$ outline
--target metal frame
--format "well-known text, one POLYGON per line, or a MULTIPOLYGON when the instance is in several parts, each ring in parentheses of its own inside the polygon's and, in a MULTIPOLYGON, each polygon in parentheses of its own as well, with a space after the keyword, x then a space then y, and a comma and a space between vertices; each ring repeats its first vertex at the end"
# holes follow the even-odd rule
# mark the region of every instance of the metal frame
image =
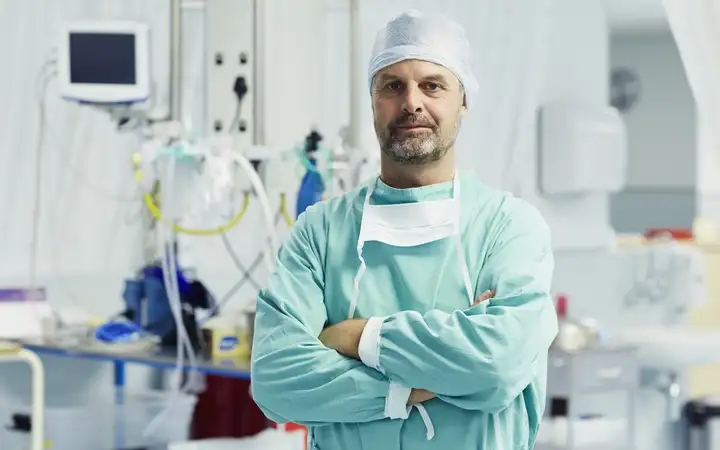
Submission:
POLYGON ((0 363, 5 362, 26 362, 30 367, 32 375, 32 410, 31 415, 32 431, 31 436, 32 450, 44 450, 45 446, 44 431, 45 391, 45 377, 43 363, 36 353, 17 344, 0 341, 0 363))

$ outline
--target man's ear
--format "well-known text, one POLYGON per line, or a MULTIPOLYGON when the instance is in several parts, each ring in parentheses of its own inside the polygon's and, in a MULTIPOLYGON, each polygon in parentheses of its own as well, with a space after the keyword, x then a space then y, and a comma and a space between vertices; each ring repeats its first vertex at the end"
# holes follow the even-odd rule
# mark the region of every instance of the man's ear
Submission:
POLYGON ((463 94, 463 101, 460 110, 460 117, 463 119, 466 114, 468 109, 467 106, 467 98, 466 94, 463 94))

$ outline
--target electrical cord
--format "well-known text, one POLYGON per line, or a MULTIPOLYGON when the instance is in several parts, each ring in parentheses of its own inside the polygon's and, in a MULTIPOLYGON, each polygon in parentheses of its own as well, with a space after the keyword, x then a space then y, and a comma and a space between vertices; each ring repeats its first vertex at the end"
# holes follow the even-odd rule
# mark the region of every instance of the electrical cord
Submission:
MULTIPOLYGON (((43 175, 42 171, 43 165, 43 156, 45 133, 44 134, 46 117, 45 98, 49 84, 55 77, 56 73, 54 71, 43 77, 39 102, 39 112, 36 149, 35 154, 35 171, 33 203, 31 238, 31 246, 29 276, 30 276, 29 285, 30 289, 36 289, 37 279, 37 263, 39 240, 39 226, 41 218, 43 175)), ((43 68, 38 76, 43 76, 43 68)), ((42 67, 47 68, 48 63, 42 67)))
MULTIPOLYGON (((162 211, 151 194, 146 192, 143 195, 144 202, 148 210, 157 222, 161 222, 169 226, 174 231, 178 233, 197 236, 205 236, 225 233, 233 228, 242 221, 248 209, 250 194, 245 192, 243 199, 243 204, 239 212, 229 221, 225 224, 214 228, 198 229, 184 227, 168 220, 164 217, 162 211)), ((139 155, 134 155, 135 173, 137 181, 141 184, 144 182, 143 173, 140 167, 140 162, 139 155)))
MULTIPOLYGON (((222 233, 223 242, 227 250, 234 262, 237 268, 243 273, 243 277, 239 280, 216 303, 207 316, 207 320, 219 312, 237 293, 242 288, 246 282, 250 282, 258 291, 262 288, 251 278, 251 274, 255 271, 262 261, 263 257, 262 253, 256 256, 252 263, 246 268, 241 262, 237 254, 234 250, 227 236, 222 233)), ((287 201, 285 193, 280 193, 280 207, 275 219, 276 224, 281 220, 285 222, 288 227, 292 227, 295 224, 287 210, 287 201)))
POLYGON ((235 251, 226 233, 220 234, 224 246, 236 267, 242 272, 248 276, 247 281, 252 284, 255 289, 260 290, 261 288, 259 284, 252 278, 248 269, 244 265, 235 251))
POLYGON ((281 216, 288 227, 292 227, 295 223, 290 214, 288 210, 287 203, 287 197, 286 193, 280 193, 280 212, 281 216))
MULTIPOLYGON (((195 383, 197 363, 194 350, 182 317, 182 306, 178 283, 176 246, 172 227, 165 221, 160 223, 164 250, 161 265, 169 303, 175 320, 177 332, 177 350, 176 371, 178 378, 174 387, 176 394, 163 409, 146 427, 143 432, 143 436, 150 436, 165 418, 167 414, 175 405, 180 396, 185 392, 191 390, 195 383), (182 379, 183 369, 186 368, 184 361, 184 350, 188 351, 188 362, 187 367, 189 375, 187 381, 183 386, 182 379)), ((175 177, 176 159, 170 158, 168 165, 168 171, 165 184, 165 200, 168 200, 168 192, 172 192, 175 177)))
MULTIPOLYGON (((39 145, 43 146, 49 134, 53 142, 60 142, 55 136, 52 128, 46 119, 47 101, 47 89, 50 83, 57 75, 55 60, 47 60, 39 70, 38 77, 37 97, 40 114, 39 128, 37 133, 39 145)), ((37 281, 37 254, 39 250, 39 225, 41 221, 42 187, 43 176, 42 172, 43 148, 36 150, 37 156, 35 176, 36 187, 35 192, 35 204, 33 216, 33 231, 31 261, 30 284, 34 285, 37 281)), ((75 306, 86 311, 92 315, 96 315, 81 303, 78 297, 63 280, 59 273, 58 266, 57 243, 61 242, 56 233, 58 224, 58 215, 57 211, 61 202, 54 201, 55 208, 51 210, 49 231, 50 235, 50 258, 51 270, 55 276, 57 284, 69 301, 75 306)), ((100 188, 89 183, 82 175, 69 165, 69 158, 58 158, 65 165, 65 169, 72 173, 74 181, 86 181, 85 186, 91 192, 117 202, 132 202, 138 204, 140 200, 139 196, 133 199, 113 194, 107 193, 100 188)), ((63 326, 64 322, 59 314, 55 309, 51 308, 54 319, 59 326, 63 326)))
POLYGON ((233 91, 235 93, 237 100, 236 110, 233 118, 230 123, 229 132, 232 133, 238 131, 240 124, 242 120, 242 109, 243 101, 247 94, 249 90, 246 79, 242 76, 238 76, 234 82, 233 91))

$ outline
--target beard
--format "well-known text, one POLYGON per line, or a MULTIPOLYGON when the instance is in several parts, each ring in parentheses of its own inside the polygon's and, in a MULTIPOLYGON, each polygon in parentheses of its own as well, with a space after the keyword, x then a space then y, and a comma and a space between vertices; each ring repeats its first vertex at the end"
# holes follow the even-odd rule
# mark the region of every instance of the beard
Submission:
POLYGON ((435 122, 426 117, 419 115, 405 114, 386 127, 375 122, 375 129, 382 153, 395 162, 412 165, 423 165, 438 161, 443 158, 454 144, 458 128, 457 123, 449 133, 443 133, 435 122), (418 126, 427 127, 427 129, 417 131, 413 133, 403 133, 401 127, 418 126))

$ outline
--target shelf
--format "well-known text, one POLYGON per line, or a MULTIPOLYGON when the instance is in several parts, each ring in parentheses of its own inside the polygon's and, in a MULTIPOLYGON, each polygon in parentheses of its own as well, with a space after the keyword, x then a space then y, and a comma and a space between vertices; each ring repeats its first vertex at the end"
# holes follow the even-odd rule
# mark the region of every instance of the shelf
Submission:
POLYGON ((571 446, 556 445, 543 443, 536 443, 534 450, 633 450, 629 446, 620 444, 616 445, 602 443, 571 446))
MULTIPOLYGON (((159 348, 151 351, 123 354, 108 352, 65 343, 59 340, 45 338, 43 339, 28 339, 16 341, 22 346, 40 355, 51 355, 64 357, 109 362, 138 364, 168 370, 176 369, 176 350, 172 348, 159 348)), ((216 375, 234 378, 249 379, 250 375, 249 362, 223 361, 216 361, 197 355, 197 365, 191 369, 200 373, 211 375, 216 375)), ((190 370, 185 357, 184 370, 190 370)))

